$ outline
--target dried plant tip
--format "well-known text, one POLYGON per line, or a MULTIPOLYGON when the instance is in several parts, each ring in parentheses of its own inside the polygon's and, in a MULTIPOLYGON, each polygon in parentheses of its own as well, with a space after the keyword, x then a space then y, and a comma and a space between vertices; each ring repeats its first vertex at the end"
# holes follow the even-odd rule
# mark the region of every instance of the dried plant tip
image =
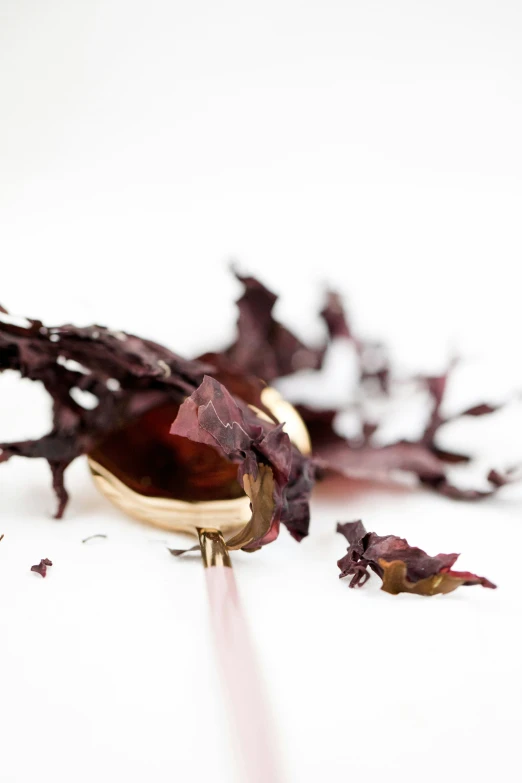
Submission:
POLYGON ((322 365, 326 348, 325 344, 316 349, 306 345, 274 318, 272 312, 278 297, 255 278, 242 276, 236 273, 237 279, 244 285, 244 291, 237 303, 239 311, 236 341, 223 353, 242 373, 259 377, 267 382, 289 375, 304 369, 319 369, 322 365))
POLYGON ((79 327, 68 325, 57 327, 44 327, 40 321, 2 317, 0 321, 0 371, 7 369, 18 371, 22 376, 42 383, 53 401, 53 421, 51 431, 40 439, 0 444, 0 463, 13 457, 42 458, 47 460, 51 469, 53 487, 58 500, 57 517, 62 517, 68 500, 63 478, 66 469, 77 456, 90 452, 115 430, 153 409, 170 403, 178 404, 198 386, 206 368, 203 364, 185 360, 160 345, 133 335, 115 332, 101 326, 79 327), (85 395, 96 403, 90 406, 84 399, 85 395))

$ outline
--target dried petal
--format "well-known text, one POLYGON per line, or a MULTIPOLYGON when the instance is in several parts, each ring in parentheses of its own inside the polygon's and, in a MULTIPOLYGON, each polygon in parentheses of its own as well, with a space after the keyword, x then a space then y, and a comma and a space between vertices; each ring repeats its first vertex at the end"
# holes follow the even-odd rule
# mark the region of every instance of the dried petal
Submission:
POLYGON ((313 470, 308 461, 291 443, 282 426, 261 419, 243 402, 232 397, 222 384, 206 375, 201 385, 180 407, 178 415, 171 428, 172 434, 211 446, 228 459, 238 464, 238 480, 252 500, 253 517, 246 529, 228 545, 251 549, 267 544, 277 536, 281 520, 297 538, 307 534, 309 519, 308 498, 313 482, 313 470))
POLYGON ((442 570, 438 573, 415 582, 411 582, 407 576, 407 565, 402 561, 396 561, 388 562, 382 558, 379 563, 383 571, 382 580, 382 590, 395 595, 403 592, 407 592, 425 596, 430 596, 438 594, 447 594, 464 585, 480 584, 485 587, 494 588, 497 587, 482 577, 478 577, 467 572, 447 571, 442 570))
POLYGON ((459 555, 455 554, 442 554, 432 557, 419 548, 410 546, 406 540, 393 535, 381 536, 366 531, 362 521, 338 524, 337 531, 345 536, 349 543, 347 554, 337 562, 341 571, 340 578, 351 576, 350 587, 362 586, 370 577, 369 568, 379 575, 383 581, 381 589, 391 593, 409 592, 424 595, 431 595, 450 592, 462 585, 473 585, 478 584, 488 588, 495 588, 495 585, 485 578, 466 572, 459 572, 451 570, 459 555))
POLYGON ((326 324, 330 338, 333 339, 340 337, 353 339, 352 332, 348 322, 346 313, 344 309, 340 295, 334 291, 327 291, 326 302, 324 307, 320 314, 326 324))
POLYGON ((40 563, 31 567, 30 571, 40 574, 44 579, 46 576, 48 567, 53 565, 52 561, 46 558, 41 559, 40 563))
POLYGON ((269 543, 265 538, 271 529, 275 508, 274 476, 271 468, 264 464, 258 464, 257 477, 247 473, 243 477, 243 485, 246 493, 251 500, 252 517, 243 530, 227 541, 227 548, 232 549, 257 549, 256 542, 269 543))
POLYGON ((303 369, 319 369, 322 364, 326 347, 309 348, 287 329, 273 318, 272 312, 278 297, 253 277, 243 277, 236 273, 236 277, 246 287, 238 302, 239 314, 236 341, 224 352, 229 360, 242 372, 248 375, 256 376, 268 382, 303 369))

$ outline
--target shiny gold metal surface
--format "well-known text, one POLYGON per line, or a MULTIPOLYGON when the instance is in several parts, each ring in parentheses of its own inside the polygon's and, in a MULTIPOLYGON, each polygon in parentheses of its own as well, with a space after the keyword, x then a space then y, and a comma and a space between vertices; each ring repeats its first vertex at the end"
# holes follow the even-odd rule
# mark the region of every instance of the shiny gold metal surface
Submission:
POLYGON ((198 527, 212 526, 219 529, 226 534, 235 533, 242 529, 251 518, 250 499, 246 496, 230 500, 195 502, 182 501, 166 498, 149 497, 136 492, 128 487, 103 466, 88 457, 88 463, 95 485, 102 494, 127 515, 160 528, 195 535, 198 527))
POLYGON ((220 530, 214 529, 199 528, 197 529, 202 555, 203 563, 206 568, 213 567, 232 567, 232 565, 226 543, 220 530))
POLYGON ((261 399, 266 408, 271 411, 278 421, 284 423, 284 429, 292 442, 298 449, 301 453, 306 455, 311 453, 312 448, 309 434, 303 420, 293 405, 283 398, 281 394, 273 387, 266 387, 261 394, 261 399))

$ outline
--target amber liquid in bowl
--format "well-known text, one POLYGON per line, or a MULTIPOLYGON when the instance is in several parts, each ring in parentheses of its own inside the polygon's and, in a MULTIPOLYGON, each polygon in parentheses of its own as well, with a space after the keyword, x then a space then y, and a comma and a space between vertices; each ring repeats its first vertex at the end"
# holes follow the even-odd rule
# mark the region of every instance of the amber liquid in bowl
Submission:
POLYGON ((243 496, 244 492, 237 480, 237 465, 226 460, 209 446, 192 442, 188 439, 170 434, 170 428, 179 410, 179 405, 170 403, 149 411, 125 426, 109 434, 89 455, 96 462, 109 471, 122 482, 137 493, 150 497, 168 498, 191 502, 229 500, 243 496))

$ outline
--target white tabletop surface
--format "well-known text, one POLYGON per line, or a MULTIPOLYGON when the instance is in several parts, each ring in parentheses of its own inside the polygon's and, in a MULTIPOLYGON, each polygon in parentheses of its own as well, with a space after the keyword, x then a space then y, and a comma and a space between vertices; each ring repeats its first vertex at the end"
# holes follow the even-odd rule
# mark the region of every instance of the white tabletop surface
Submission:
MULTIPOLYGON (((522 389, 520 281, 522 11, 514 2, 265 2, 46 2, 0 2, 0 166, 0 302, 14 312, 56 324, 97 322, 154 338, 187 355, 222 345, 232 337, 238 286, 225 269, 231 257, 283 295, 277 314, 305 339, 321 340, 322 328, 315 316, 327 282, 347 296, 359 332, 387 340, 400 372, 439 370, 453 351, 468 357, 451 389, 448 406, 503 400, 522 389)), ((283 530, 278 541, 258 554, 235 553, 234 564, 267 684, 289 783, 350 780, 509 781, 517 779, 521 723, 520 552, 522 548, 522 491, 516 486, 479 505, 456 503, 429 493, 344 485, 336 492, 324 486, 313 495, 311 536, 298 545, 283 530), (346 550, 335 521, 362 517, 369 530, 400 535, 430 552, 463 552, 459 564, 498 583, 497 591, 465 587, 447 597, 390 596, 380 591, 377 576, 359 591, 338 580, 336 561, 346 550)), ((5 783, 233 781, 235 773, 211 645, 202 570, 196 560, 173 560, 164 547, 176 537, 127 520, 97 495, 81 459, 66 474, 72 499, 63 522, 51 519, 54 503, 46 464, 13 460, 0 468, 0 688, 0 779, 5 783), (44 556, 54 561, 45 581, 28 570, 44 556), (100 532, 108 537, 82 544, 83 538, 100 532)), ((479 453, 478 470, 458 480, 480 482, 486 469, 522 461, 522 407, 514 401, 500 414, 455 425, 446 442, 479 453)), ((41 389, 7 374, 0 378, 0 441, 44 433, 50 407, 41 389)), ((309 380, 325 404, 342 398, 342 373, 333 359, 321 381, 309 380)), ((387 417, 386 436, 410 423, 409 406, 387 417)))

